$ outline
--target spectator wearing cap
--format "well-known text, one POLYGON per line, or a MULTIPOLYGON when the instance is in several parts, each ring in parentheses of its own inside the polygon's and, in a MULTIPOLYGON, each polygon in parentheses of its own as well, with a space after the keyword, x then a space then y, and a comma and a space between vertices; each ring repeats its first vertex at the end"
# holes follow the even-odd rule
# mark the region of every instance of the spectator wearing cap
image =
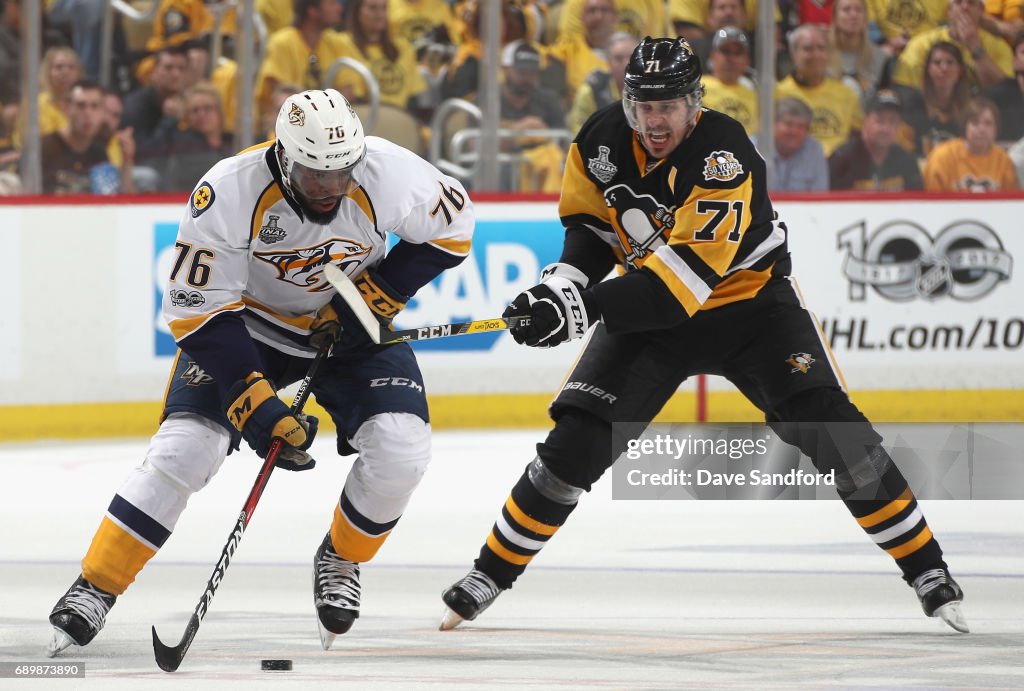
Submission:
POLYGON ((618 22, 618 13, 614 0, 585 0, 581 8, 583 31, 581 35, 562 37, 548 50, 548 55, 562 62, 565 67, 565 91, 574 95, 592 71, 608 69, 607 54, 610 39, 618 22))
POLYGON ((703 80, 705 91, 703 103, 706 107, 726 114, 740 122, 749 136, 754 134, 758 127, 757 95, 745 75, 750 66, 749 42, 746 36, 739 28, 730 26, 718 30, 713 37, 709 64, 710 76, 705 76, 703 80))
POLYGON ((829 29, 829 76, 841 80, 855 91, 863 102, 873 93, 879 84, 888 59, 886 53, 869 39, 866 0, 835 0, 832 9, 832 19, 829 29))
POLYGON ((925 190, 932 192, 990 192, 1020 189, 1013 163, 1008 154, 996 144, 999 128, 999 110, 995 103, 985 97, 978 97, 971 100, 967 109, 967 119, 963 137, 954 139, 939 145, 929 155, 924 168, 925 190))
MULTIPOLYGON (((517 40, 506 45, 501 52, 501 64, 504 76, 500 96, 500 118, 503 129, 520 131, 564 128, 565 115, 558 94, 540 85, 541 55, 529 41, 517 40)), ((504 183, 505 191, 536 192, 557 192, 560 188, 562 166, 566 152, 549 140, 532 136, 503 141, 504 149, 522 152, 529 162, 518 175, 518 184, 504 183)))
POLYGON ((1024 29, 1016 35, 1013 46, 1013 64, 1015 74, 1013 78, 1007 78, 989 89, 986 94, 990 98, 999 106, 1003 125, 1000 138, 1009 141, 1016 141, 1024 136, 1024 29))
POLYGON ((894 192, 923 189, 923 182, 915 157, 898 144, 900 129, 903 123, 901 114, 902 102, 894 91, 886 89, 879 91, 868 100, 862 129, 854 134, 829 157, 829 168, 831 189, 885 192, 894 192))
POLYGON ((573 132, 577 132, 586 120, 599 109, 621 100, 621 96, 625 71, 633 51, 638 43, 636 37, 624 32, 616 32, 608 42, 608 70, 596 70, 589 75, 582 85, 576 92, 568 118, 569 129, 573 132))
POLYGON ((900 55, 893 73, 893 82, 920 89, 925 67, 925 59, 931 46, 938 41, 950 41, 963 51, 965 60, 974 81, 982 86, 990 86, 1013 74, 1012 55, 1009 45, 1002 39, 981 28, 980 23, 983 12, 983 0, 948 0, 948 25, 932 29, 913 37, 900 55))
POLYGON ((780 99, 775 103, 774 142, 775 150, 771 152, 774 173, 769 182, 769 192, 823 192, 829 190, 829 170, 821 144, 810 135, 813 113, 805 102, 796 98, 788 97, 780 99))
POLYGON ((830 154, 849 137, 850 132, 860 127, 863 115, 858 97, 854 91, 838 80, 827 77, 828 55, 828 42, 827 29, 819 25, 802 25, 793 30, 789 36, 790 52, 794 65, 794 73, 777 83, 775 98, 792 97, 799 98, 809 105, 813 113, 811 135, 821 143, 826 155, 830 154))

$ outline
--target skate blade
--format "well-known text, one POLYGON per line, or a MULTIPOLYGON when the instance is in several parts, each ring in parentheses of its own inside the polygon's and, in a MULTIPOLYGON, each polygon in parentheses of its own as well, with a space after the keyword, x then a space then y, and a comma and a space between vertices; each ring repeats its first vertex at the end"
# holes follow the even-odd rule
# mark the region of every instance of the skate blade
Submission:
POLYGON ((328 651, 338 635, 330 631, 323 626, 318 617, 317 621, 322 650, 328 651))
POLYGON ((76 644, 70 636, 60 629, 53 628, 53 634, 50 642, 47 647, 47 653, 48 657, 54 657, 69 647, 76 644))
POLYGON ((464 621, 464 619, 446 606, 439 628, 440 631, 447 631, 455 628, 464 621))
POLYGON ((944 622, 957 631, 963 633, 969 633, 970 630, 965 617, 962 611, 960 602, 950 602, 936 609, 934 615, 942 619, 944 622))

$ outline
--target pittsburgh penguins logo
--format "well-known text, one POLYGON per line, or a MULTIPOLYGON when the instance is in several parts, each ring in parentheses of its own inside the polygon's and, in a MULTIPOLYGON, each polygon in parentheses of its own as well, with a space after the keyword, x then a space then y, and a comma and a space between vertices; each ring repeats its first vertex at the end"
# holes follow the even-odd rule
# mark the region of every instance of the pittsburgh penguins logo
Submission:
POLYGON ((631 261, 641 258, 664 244, 667 234, 675 225, 674 208, 668 208, 661 204, 651 195, 638 195, 631 188, 624 184, 611 186, 604 194, 606 203, 614 211, 613 219, 620 242, 627 251, 626 261, 631 261))
POLYGON ((277 279, 314 291, 322 291, 330 288, 329 284, 322 278, 322 268, 329 263, 337 265, 343 270, 347 266, 358 262, 370 254, 371 249, 353 240, 333 238, 314 247, 276 251, 255 252, 254 257, 273 266, 277 270, 277 279))
POLYGON ((816 138, 826 138, 838 136, 840 133, 840 122, 836 114, 829 110, 822 108, 816 108, 813 112, 813 116, 811 126, 811 135, 816 138))
POLYGON ((791 373, 799 372, 805 374, 807 373, 811 366, 816 361, 809 353, 793 353, 786 361, 786 363, 792 366, 791 373))
POLYGON ((215 194, 212 185, 204 180, 193 193, 190 200, 190 213, 193 218, 197 218, 214 204, 215 194))

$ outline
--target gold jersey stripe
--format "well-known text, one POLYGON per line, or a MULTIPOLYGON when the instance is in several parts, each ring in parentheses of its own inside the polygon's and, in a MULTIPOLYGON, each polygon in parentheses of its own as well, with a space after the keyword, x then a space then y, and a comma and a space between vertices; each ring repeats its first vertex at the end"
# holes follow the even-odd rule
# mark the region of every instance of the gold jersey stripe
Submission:
POLYGON ((290 326, 299 331, 308 332, 311 328, 316 317, 306 315, 302 315, 294 317, 285 317, 266 306, 248 297, 243 297, 243 302, 245 306, 260 314, 267 319, 278 322, 282 324, 290 326))
POLYGON ((707 310, 717 308, 731 303, 755 297, 771 278, 772 268, 758 272, 747 270, 742 270, 733 274, 717 285, 708 300, 702 305, 701 310, 707 310))
POLYGON ((175 372, 176 372, 182 351, 178 349, 173 360, 168 377, 163 398, 163 403, 166 407, 167 400, 173 381, 175 372))
POLYGON ((651 254, 644 263, 644 267, 652 271, 668 288, 685 309, 688 315, 692 316, 701 309, 702 304, 695 296, 692 291, 664 261, 658 254, 651 254))
POLYGON ((362 187, 357 187, 354 191, 346 195, 355 202, 371 222, 375 230, 377 229, 377 221, 373 206, 368 197, 365 191, 362 187))
POLYGON ((156 551, 145 545, 136 538, 105 516, 82 562, 82 575, 91 583, 103 590, 116 595, 122 594, 135 579, 137 575, 156 551))
POLYGON ((884 521, 902 511, 906 508, 913 499, 913 495, 909 487, 904 490, 898 498, 888 503, 880 509, 866 516, 855 519, 862 528, 870 528, 884 521))
POLYGON ((535 533, 549 536, 554 534, 560 527, 546 524, 530 517, 518 507, 513 498, 510 495, 506 502, 505 507, 515 522, 522 527, 535 533))
POLYGON ((239 152, 235 155, 239 155, 243 154, 266 148, 276 143, 276 138, 275 138, 251 146, 239 152))
POLYGON ((520 555, 512 552, 503 546, 494 536, 492 531, 488 536, 486 543, 487 547, 491 549, 494 553, 502 559, 510 563, 518 565, 527 565, 532 559, 534 555, 526 556, 520 555))
POLYGON ((172 320, 169 325, 173 338, 178 341, 199 329, 204 324, 211 318, 219 313, 227 311, 240 311, 243 307, 243 303, 239 301, 224 306, 218 309, 213 312, 197 316, 192 318, 172 320))
POLYGON ((918 550, 932 538, 932 533, 926 524, 919 534, 911 540, 899 546, 888 549, 885 551, 895 559, 899 559, 908 555, 918 550))
POLYGON ((468 255, 471 247, 471 240, 445 239, 435 239, 429 241, 428 244, 435 246, 449 253, 461 256, 468 255))
POLYGON ((379 549, 390 534, 390 530, 378 536, 369 536, 350 523, 341 511, 339 506, 335 506, 334 515, 330 529, 332 542, 337 553, 344 559, 356 562, 366 562, 373 558, 379 549))
POLYGON ((258 200, 251 220, 250 241, 255 240, 261 229, 264 223, 264 217, 267 211, 275 204, 283 199, 283 193, 280 187, 275 182, 271 182, 263 191, 258 200))
POLYGON ((609 224, 609 211, 608 206, 602 193, 589 179, 577 145, 572 143, 566 160, 562 191, 559 202, 558 213, 561 218, 579 215, 588 215, 609 224))

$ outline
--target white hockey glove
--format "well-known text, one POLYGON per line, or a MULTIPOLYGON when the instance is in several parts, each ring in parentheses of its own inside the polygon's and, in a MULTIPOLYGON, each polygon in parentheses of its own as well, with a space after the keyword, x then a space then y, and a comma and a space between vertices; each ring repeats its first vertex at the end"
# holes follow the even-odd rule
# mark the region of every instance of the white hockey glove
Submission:
POLYGON ((584 303, 583 292, 588 282, 587 278, 579 269, 567 264, 558 263, 547 266, 541 273, 542 282, 518 295, 501 316, 530 316, 529 325, 517 325, 510 328, 510 332, 517 343, 533 347, 554 347, 566 341, 582 337, 599 315, 588 313, 588 308, 584 303))

